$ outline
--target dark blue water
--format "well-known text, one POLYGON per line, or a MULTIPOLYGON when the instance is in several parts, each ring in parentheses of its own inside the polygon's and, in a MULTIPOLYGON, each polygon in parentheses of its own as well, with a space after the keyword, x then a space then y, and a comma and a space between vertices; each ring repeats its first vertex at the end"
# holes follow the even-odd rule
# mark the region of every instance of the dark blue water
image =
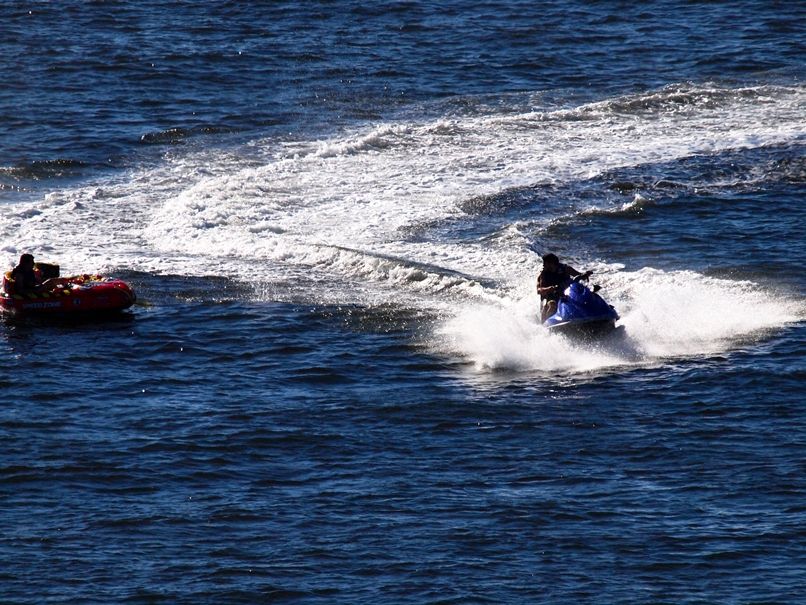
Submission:
POLYGON ((140 297, 133 311, 101 321, 4 317, 0 327, 0 389, 0 603, 806 603, 806 414, 804 410, 806 99, 802 82, 806 12, 800 5, 767 2, 649 3, 410 2, 156 3, 117 2, 9 2, 0 9, 0 229, 8 268, 24 250, 61 263, 64 274, 101 271, 129 280, 140 297), (626 336, 621 341, 581 344, 546 334, 535 320, 538 254, 551 250, 580 268, 591 268, 620 313, 626 336))

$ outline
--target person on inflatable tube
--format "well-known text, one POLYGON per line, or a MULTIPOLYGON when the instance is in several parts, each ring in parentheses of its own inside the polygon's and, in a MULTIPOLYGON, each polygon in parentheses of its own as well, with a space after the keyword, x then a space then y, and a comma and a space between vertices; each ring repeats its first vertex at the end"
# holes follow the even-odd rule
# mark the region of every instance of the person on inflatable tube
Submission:
POLYGON ((34 256, 28 253, 23 253, 19 259, 19 263, 11 272, 11 278, 14 283, 14 293, 19 294, 38 293, 47 292, 66 285, 68 280, 61 278, 51 278, 43 281, 37 274, 35 267, 34 256))

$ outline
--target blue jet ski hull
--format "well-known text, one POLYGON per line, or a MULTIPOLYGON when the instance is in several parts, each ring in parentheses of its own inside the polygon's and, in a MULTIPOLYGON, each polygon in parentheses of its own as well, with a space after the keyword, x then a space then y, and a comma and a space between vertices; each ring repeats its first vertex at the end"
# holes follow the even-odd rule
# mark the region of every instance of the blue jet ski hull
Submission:
POLYGON ((550 332, 563 334, 568 336, 597 337, 606 335, 616 330, 616 321, 620 318, 615 309, 596 293, 592 291, 578 281, 574 281, 565 290, 558 303, 556 312, 542 323, 550 332))
POLYGON ((587 320, 582 320, 562 322, 555 323, 550 325, 544 324, 551 332, 556 333, 573 336, 585 336, 594 337, 607 335, 616 329, 616 324, 614 319, 589 319, 587 320))

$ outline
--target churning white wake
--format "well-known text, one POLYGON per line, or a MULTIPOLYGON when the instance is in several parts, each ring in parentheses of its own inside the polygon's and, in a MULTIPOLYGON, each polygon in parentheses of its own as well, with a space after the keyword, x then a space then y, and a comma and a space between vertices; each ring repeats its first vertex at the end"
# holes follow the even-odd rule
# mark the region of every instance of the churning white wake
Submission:
MULTIPOLYGON (((453 220, 474 220, 461 206, 465 201, 541 184, 567 184, 617 169, 723 151, 787 143, 798 139, 804 131, 804 87, 796 86, 725 87, 681 85, 574 107, 535 107, 533 111, 373 124, 320 140, 254 140, 242 145, 168 154, 160 165, 72 189, 51 192, 39 201, 3 206, 0 228, 9 265, 22 250, 59 261, 66 272, 133 270, 190 275, 222 275, 255 285, 256 296, 278 297, 290 287, 298 298, 314 303, 394 301, 456 315, 444 328, 452 347, 486 367, 535 367, 548 370, 599 367, 633 355, 661 356, 701 352, 719 341, 788 321, 787 313, 765 306, 763 293, 739 290, 735 284, 704 281, 697 275, 651 273, 637 280, 613 273, 611 288, 637 349, 628 355, 617 351, 581 352, 562 342, 548 341, 535 324, 526 294, 540 263, 515 225, 502 237, 490 239, 443 237, 439 227, 453 220), (717 320, 710 302, 728 309, 717 320), (679 321, 682 306, 690 309, 685 321, 679 321)), ((579 212, 580 208, 555 209, 551 212, 579 212)))
MULTIPOLYGON (((84 267, 117 265, 147 270, 226 275, 249 280, 276 278, 275 263, 319 268, 348 280, 355 278, 418 287, 405 270, 392 270, 389 261, 405 267, 407 262, 500 280, 518 273, 528 259, 523 247, 505 247, 490 254, 487 246, 473 241, 451 242, 434 237, 410 238, 411 231, 464 216, 462 201, 538 184, 560 184, 591 178, 606 171, 706 153, 784 143, 803 135, 804 88, 764 86, 735 89, 684 85, 643 95, 627 96, 569 108, 536 108, 533 112, 381 124, 323 140, 297 141, 256 140, 240 147, 168 154, 163 165, 91 186, 52 192, 40 201, 7 209, 0 224, 7 252, 29 249, 45 250, 84 267)), ((441 278, 430 284, 438 291, 446 285, 441 278)))
POLYGON ((524 292, 522 297, 493 304, 467 304, 442 324, 437 334, 443 346, 469 359, 480 369, 534 370, 547 373, 573 373, 594 371, 609 367, 652 363, 671 357, 714 354, 728 349, 742 339, 753 338, 764 331, 806 318, 806 306, 801 301, 782 299, 779 293, 770 292, 751 282, 711 278, 691 271, 663 272, 652 268, 635 272, 613 271, 596 280, 605 286, 601 292, 620 312, 623 329, 618 335, 594 343, 578 341, 549 333, 538 324, 538 297, 524 292))

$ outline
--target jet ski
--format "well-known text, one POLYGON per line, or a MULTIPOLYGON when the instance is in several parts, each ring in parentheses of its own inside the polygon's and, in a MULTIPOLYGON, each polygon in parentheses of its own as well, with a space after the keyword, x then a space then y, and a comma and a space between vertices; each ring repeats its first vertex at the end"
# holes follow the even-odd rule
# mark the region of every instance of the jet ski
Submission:
POLYGON ((543 322, 543 326, 551 332, 576 337, 599 337, 610 333, 616 329, 616 321, 620 318, 613 306, 609 304, 598 294, 599 286, 594 286, 592 291, 580 281, 584 276, 580 275, 575 278, 565 289, 557 304, 557 311, 543 322))

